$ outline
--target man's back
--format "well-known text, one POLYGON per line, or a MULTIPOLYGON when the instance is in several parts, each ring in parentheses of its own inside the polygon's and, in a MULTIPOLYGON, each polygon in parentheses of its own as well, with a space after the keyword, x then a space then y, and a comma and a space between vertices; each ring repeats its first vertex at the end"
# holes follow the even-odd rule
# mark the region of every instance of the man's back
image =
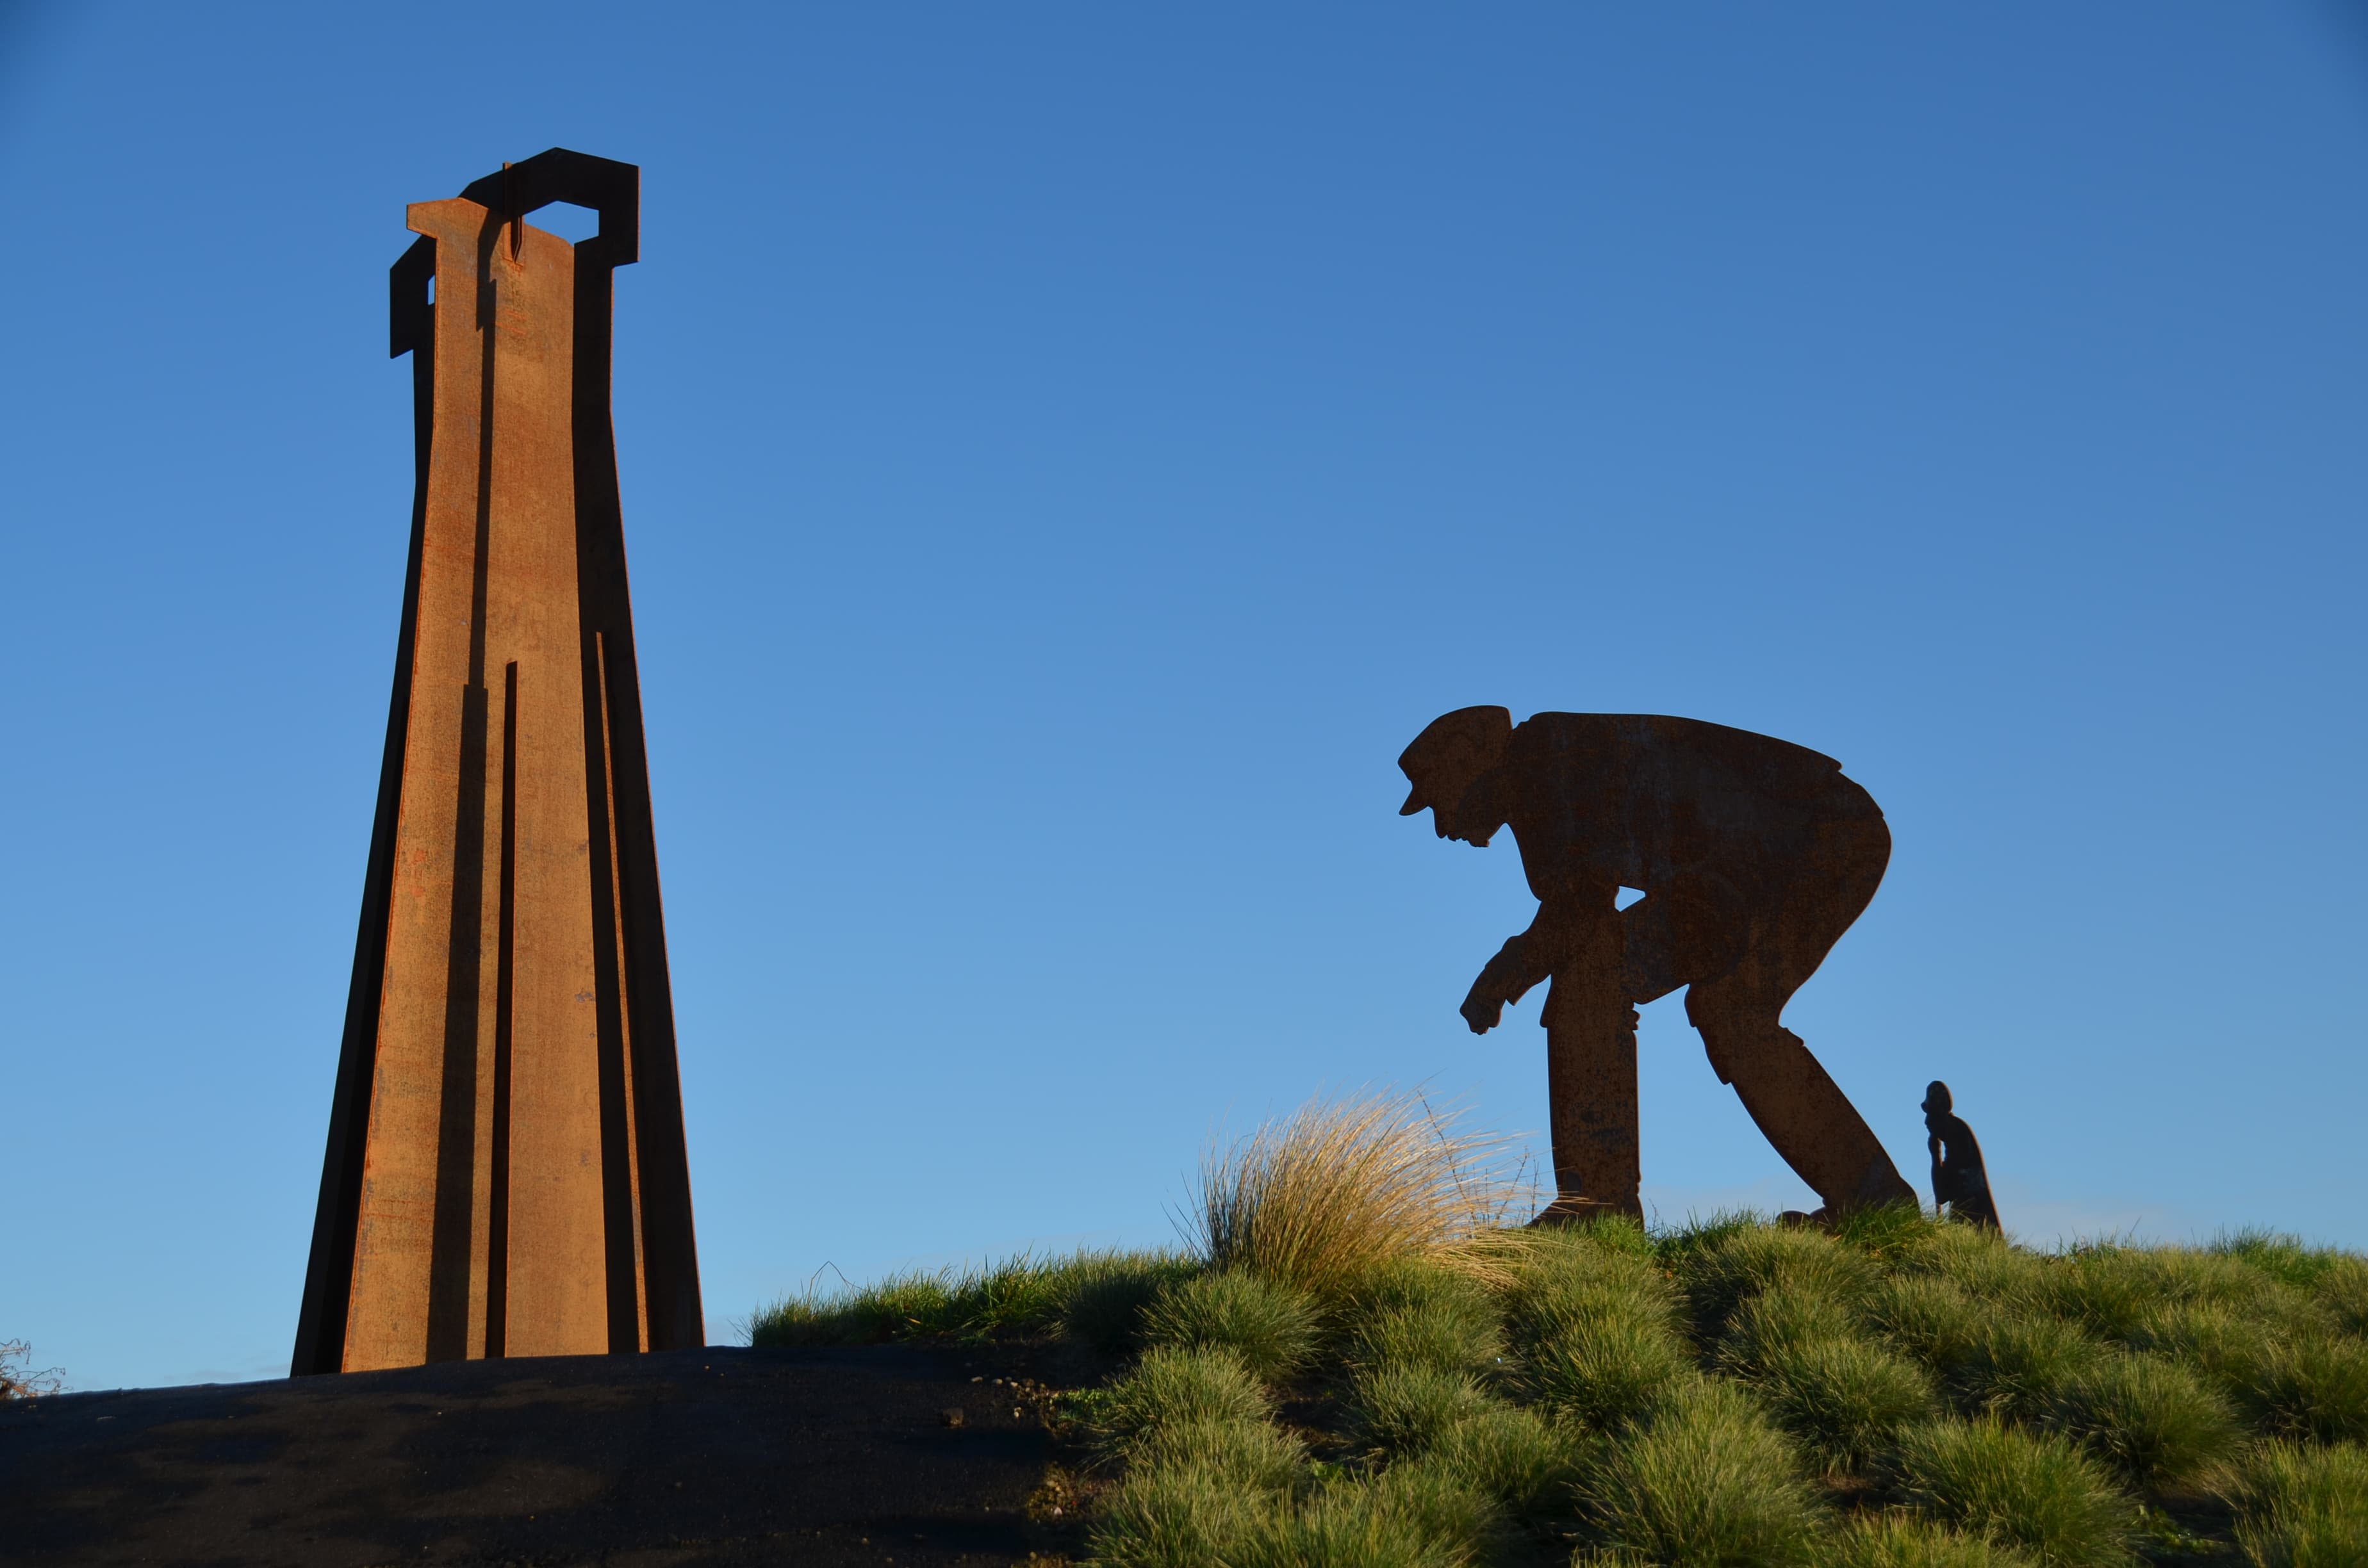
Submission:
POLYGON ((1651 890, 1690 872, 1713 871, 1748 894, 1786 881, 1790 862, 1807 851, 1816 824, 1839 818, 1881 817, 1873 801, 1841 774, 1839 762, 1805 747, 1724 725, 1670 716, 1543 712, 1516 727, 1499 767, 1507 814, 1534 882, 1572 876, 1651 890))

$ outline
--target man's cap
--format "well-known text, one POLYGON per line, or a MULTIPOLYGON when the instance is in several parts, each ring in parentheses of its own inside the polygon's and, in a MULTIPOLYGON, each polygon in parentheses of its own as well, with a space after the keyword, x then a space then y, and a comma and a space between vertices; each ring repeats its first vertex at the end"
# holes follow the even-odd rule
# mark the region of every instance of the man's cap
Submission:
POLYGON ((1401 754, 1397 764, 1414 785, 1398 814, 1410 815, 1442 802, 1430 790, 1433 783, 1459 790, 1496 762, 1511 736, 1512 723, 1509 710, 1502 706, 1484 705, 1456 710, 1431 722, 1401 754))

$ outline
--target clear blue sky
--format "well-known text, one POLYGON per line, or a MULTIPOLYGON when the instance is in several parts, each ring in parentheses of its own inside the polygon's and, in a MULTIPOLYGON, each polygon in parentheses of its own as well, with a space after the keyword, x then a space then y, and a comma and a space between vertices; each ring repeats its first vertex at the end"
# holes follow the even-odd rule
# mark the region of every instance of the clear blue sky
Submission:
MULTIPOLYGON (((1162 1242, 1206 1137, 1330 1086, 1425 1082, 1512 1131, 1545 1124, 1535 998, 1476 1041, 1454 1011, 1475 968, 1531 913, 1509 841, 1479 854, 1396 816, 1399 748, 1449 707, 1676 712, 1775 733, 1837 756, 1886 808, 1898 846, 1884 892, 1788 1015, 1921 1183, 1921 1085, 1945 1076, 1983 1138, 2008 1220, 2036 1239, 2120 1227, 2180 1237, 2254 1222, 2362 1246, 2362 499, 2368 499, 2368 29, 2310 4, 2022 6, 484 7, 441 31, 435 12, 313 6, 16 8, 0 19, 0 293, 10 302, 0 398, 0 1189, 8 1195, 0 1324, 81 1388, 272 1375, 286 1367, 313 1213, 392 668, 411 485, 410 367, 385 358, 386 267, 408 242, 403 208, 555 143, 643 165, 643 260, 619 276, 615 392, 711 1336, 830 1262, 850 1276, 1051 1241, 1162 1242)), ((1662 1211, 1804 1196, 1710 1072, 1674 998, 1646 1011, 1646 1195, 1662 1211)))

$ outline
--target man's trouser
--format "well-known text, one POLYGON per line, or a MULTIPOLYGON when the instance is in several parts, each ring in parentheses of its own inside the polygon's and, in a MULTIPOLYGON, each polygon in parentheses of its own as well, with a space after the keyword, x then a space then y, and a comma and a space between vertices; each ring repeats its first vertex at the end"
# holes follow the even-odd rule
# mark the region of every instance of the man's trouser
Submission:
POLYGON ((1694 895, 1682 884, 1617 913, 1610 910, 1578 934, 1556 971, 1541 1021, 1548 1030, 1552 1129, 1559 1214, 1579 1215, 1608 1210, 1640 1215, 1635 1006, 1688 984, 1687 1008, 1721 1081, 1731 1085, 1770 1142, 1832 1212, 1883 1202, 1917 1200, 1871 1129, 1801 1040, 1779 1023, 1783 1007, 1871 900, 1887 862, 1890 837, 1878 814, 1827 822, 1815 828, 1813 852, 1797 874, 1754 909, 1728 887, 1694 895))

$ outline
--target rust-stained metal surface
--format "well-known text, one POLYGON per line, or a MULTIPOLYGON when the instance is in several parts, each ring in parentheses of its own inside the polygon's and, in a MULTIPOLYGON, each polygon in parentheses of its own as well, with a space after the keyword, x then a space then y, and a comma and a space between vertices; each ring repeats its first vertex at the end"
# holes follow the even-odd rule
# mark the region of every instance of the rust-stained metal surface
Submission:
POLYGON ((1517 727, 1503 707, 1469 707, 1433 721, 1399 758, 1413 787, 1400 814, 1431 809, 1437 834, 1482 846, 1509 825, 1540 911, 1480 971, 1460 1010, 1475 1034, 1496 1027, 1505 1007, 1544 981, 1555 1199, 1543 1219, 1640 1212, 1635 1006, 1686 986, 1686 1006, 1721 1080, 1733 1085, 1759 1129, 1832 1213, 1873 1203, 1916 1199, 1872 1131, 1797 1036, 1780 1027, 1782 1008, 1872 899, 1887 864, 1891 841, 1879 807, 1831 758, 1770 737, 1692 720, 1650 715, 1539 713, 1517 727), (1620 910, 1622 888, 1646 895, 1620 910))
POLYGON ((609 409, 611 271, 637 258, 638 169, 557 148, 472 185, 461 197, 409 207, 416 242, 392 269, 392 352, 414 357, 417 487, 387 741, 320 1199, 292 1368, 297 1375, 463 1358, 635 1351, 700 1346, 704 1335, 609 409), (524 221, 555 199, 597 210, 601 232, 575 245, 524 221))
POLYGON ((1945 1082, 1931 1081, 1922 1105, 1928 1133, 1928 1149, 1931 1162, 1930 1178, 1937 1208, 1945 1204, 1949 1216, 1993 1230, 2001 1229, 1979 1145, 1969 1125, 1953 1112, 1952 1096, 1945 1082))

